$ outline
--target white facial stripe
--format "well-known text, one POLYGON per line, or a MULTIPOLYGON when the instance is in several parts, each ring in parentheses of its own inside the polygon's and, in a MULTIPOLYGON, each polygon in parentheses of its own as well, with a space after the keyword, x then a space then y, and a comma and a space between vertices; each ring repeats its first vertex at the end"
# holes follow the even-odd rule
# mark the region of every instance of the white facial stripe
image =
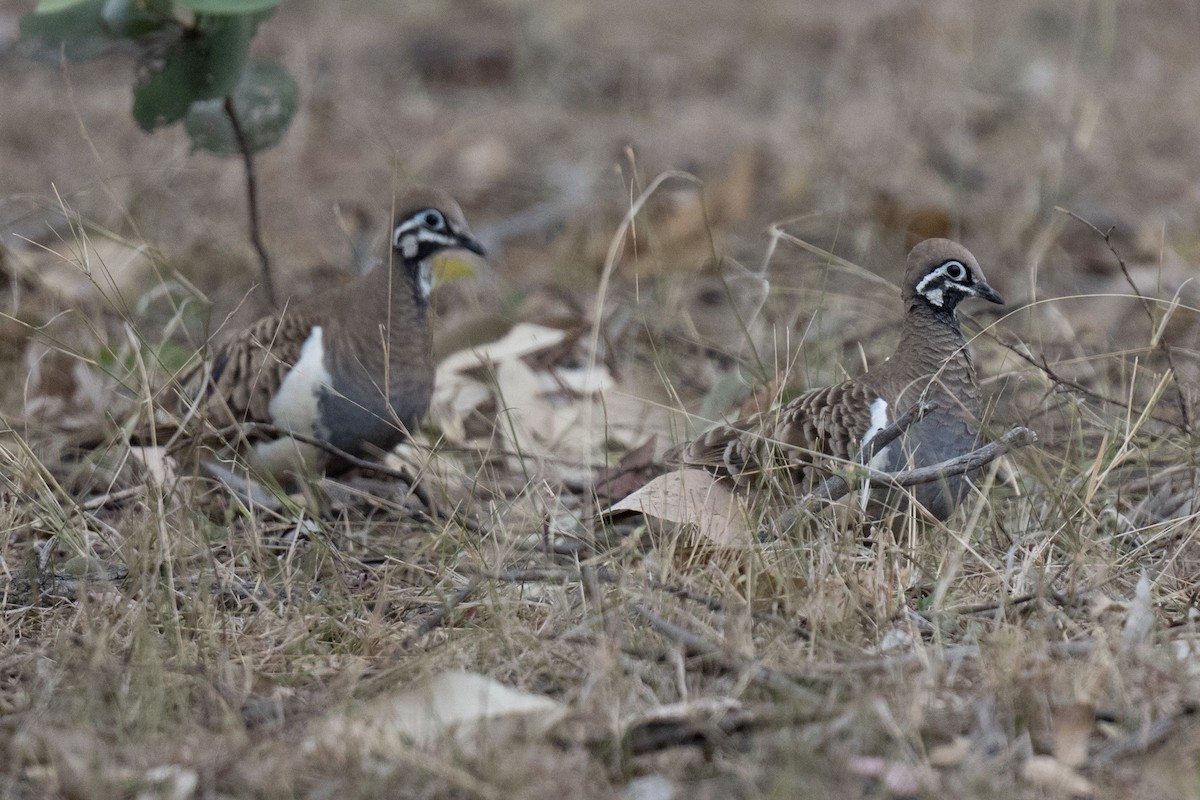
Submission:
POLYGON ((397 249, 399 249, 403 257, 407 259, 412 259, 416 257, 419 250, 419 236, 408 233, 397 238, 397 249))
POLYGON ((437 232, 422 228, 416 233, 419 240, 423 242, 429 242, 448 247, 455 244, 455 239, 447 235, 437 232))
POLYGON ((945 301, 944 292, 944 286, 955 286, 965 294, 974 294, 974 290, 970 287, 954 280, 949 277, 949 271, 956 267, 962 269, 965 277, 968 269, 961 262, 952 260, 944 263, 927 274, 915 287, 916 293, 923 296, 934 306, 942 307, 945 301), (936 288, 928 288, 931 283, 937 283, 936 288))
POLYGON ((407 258, 415 258, 421 243, 431 243, 447 247, 453 246, 458 242, 455 238, 449 235, 426 228, 418 222, 410 221, 396 228, 393 239, 393 246, 400 251, 407 258))

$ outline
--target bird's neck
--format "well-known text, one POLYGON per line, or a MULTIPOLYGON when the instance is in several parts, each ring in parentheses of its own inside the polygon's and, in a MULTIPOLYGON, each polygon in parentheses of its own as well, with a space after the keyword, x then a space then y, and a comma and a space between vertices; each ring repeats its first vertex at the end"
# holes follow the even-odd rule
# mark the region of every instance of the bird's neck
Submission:
MULTIPOLYGON (((370 318, 378 319, 385 327, 389 350, 396 346, 411 347, 413 338, 428 338, 428 302, 414 278, 414 271, 400 260, 390 265, 381 265, 366 276, 362 288, 363 313, 370 318)), ((421 346, 428 347, 428 342, 422 342, 421 346)))
POLYGON ((943 311, 932 307, 919 298, 910 298, 907 303, 906 314, 897 348, 898 360, 904 367, 904 379, 927 385, 929 378, 935 376, 938 383, 947 393, 973 408, 977 404, 978 392, 971 356, 953 310, 943 311))

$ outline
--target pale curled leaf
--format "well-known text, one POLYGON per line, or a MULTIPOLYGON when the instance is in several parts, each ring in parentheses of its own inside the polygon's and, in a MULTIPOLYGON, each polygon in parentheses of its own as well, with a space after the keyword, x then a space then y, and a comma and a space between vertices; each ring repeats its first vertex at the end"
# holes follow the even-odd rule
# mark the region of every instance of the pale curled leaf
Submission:
POLYGON ((1050 756, 1034 755, 1027 760, 1022 770, 1022 777, 1027 781, 1043 789, 1070 797, 1090 797, 1094 792, 1094 787, 1087 779, 1080 775, 1071 767, 1050 756))
POLYGON ((499 736, 512 734, 515 726, 527 734, 540 735, 560 720, 567 708, 551 698, 510 688, 487 676, 463 671, 449 671, 420 682, 404 691, 376 699, 371 704, 328 718, 306 742, 306 749, 354 757, 371 753, 383 755, 416 746, 431 745, 452 734, 460 746, 485 745, 499 736))
POLYGON ((170 486, 178 482, 178 475, 177 464, 173 456, 169 455, 165 447, 139 447, 130 447, 130 456, 141 464, 152 481, 159 486, 170 486))
POLYGON ((908 797, 934 790, 939 782, 937 774, 924 765, 915 765, 880 757, 866 756, 850 758, 847 764, 850 773, 862 777, 880 781, 892 795, 908 797))
POLYGON ((1121 642, 1121 651, 1128 652, 1146 642, 1152 630, 1154 623, 1154 613, 1151 592, 1151 583, 1147 573, 1144 568, 1135 589, 1135 593, 1129 608, 1129 615, 1122 631, 1121 642))
POLYGON ((559 329, 528 323, 518 323, 505 336, 498 340, 459 351, 448 356, 438 366, 438 380, 442 378, 443 373, 462 372, 490 364, 494 364, 528 355, 558 345, 566 336, 566 332, 559 329))
POLYGON ((1053 735, 1055 759, 1068 767, 1076 768, 1086 764, 1088 756, 1088 748, 1095 719, 1093 706, 1083 703, 1077 703, 1053 709, 1051 720, 1053 735))
POLYGON ((649 517, 679 524, 689 524, 695 527, 698 542, 713 546, 728 547, 747 543, 753 540, 753 534, 746 520, 746 509, 742 500, 732 492, 728 486, 706 471, 694 469, 685 469, 660 476, 612 506, 608 512, 637 512, 649 517))

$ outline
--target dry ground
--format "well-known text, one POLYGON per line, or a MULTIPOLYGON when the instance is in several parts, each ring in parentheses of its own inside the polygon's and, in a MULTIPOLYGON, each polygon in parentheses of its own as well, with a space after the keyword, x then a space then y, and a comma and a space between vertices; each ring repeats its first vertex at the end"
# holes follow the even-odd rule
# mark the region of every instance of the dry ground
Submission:
MULTIPOLYGON (((485 359, 450 361, 420 449, 404 454, 444 513, 432 519, 395 484, 315 487, 308 497, 248 496, 182 470, 153 471, 117 443, 81 456, 70 437, 127 415, 161 378, 151 353, 175 364, 201 341, 260 312, 237 162, 191 153, 181 129, 141 135, 128 113, 133 63, 123 54, 64 68, 15 40, 26 2, 0 1, 0 231, 5 315, 0 321, 0 473, 0 795, 92 797, 1200 797, 1197 409, 1200 235, 1200 9, 1190 0, 834 3, 611 0, 605 3, 288 0, 255 41, 301 83, 302 111, 284 143, 260 159, 265 235, 282 283, 297 294, 343 279, 354 241, 381 240, 396 187, 433 182, 456 194, 493 252, 490 269, 438 292, 438 355, 504 339, 485 359), (886 355, 897 326, 896 280, 908 240, 947 233, 967 243, 1010 304, 970 322, 997 432, 1024 423, 1039 433, 944 526, 911 521, 867 530, 826 514, 789 534, 722 541, 695 527, 648 526, 595 513, 652 474, 662 449, 720 414, 858 371, 886 355), (522 691, 523 725, 507 714, 476 730, 413 732, 431 684, 480 712, 457 669, 522 691)), ((770 532, 779 505, 764 493, 746 499, 751 525, 770 532)))

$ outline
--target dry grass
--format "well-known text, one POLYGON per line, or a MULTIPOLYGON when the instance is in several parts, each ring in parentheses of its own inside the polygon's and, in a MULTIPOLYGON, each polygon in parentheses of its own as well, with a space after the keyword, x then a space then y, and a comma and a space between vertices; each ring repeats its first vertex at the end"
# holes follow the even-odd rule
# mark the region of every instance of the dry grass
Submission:
MULTIPOLYGON (((4 282, 12 307, 0 326, 5 433, 0 442, 0 795, 16 797, 982 797, 1200 798, 1198 584, 1197 292, 1188 282, 1200 253, 1200 209, 1187 168, 1197 160, 1196 11, 1185 3, 973 5, 907 2, 862 9, 708 3, 618 4, 604 12, 434 4, 399 11, 363 1, 335 14, 330 5, 291 0, 261 35, 307 89, 299 127, 262 163, 269 245, 297 291, 338 279, 317 265, 346 260, 331 204, 366 207, 381 228, 393 184, 431 180, 451 188, 498 247, 494 272, 439 293, 440 352, 501 338, 519 320, 565 332, 524 359, 465 369, 442 385, 473 385, 488 398, 467 408, 439 405, 412 460, 442 513, 431 516, 396 483, 317 484, 298 496, 248 495, 186 470, 156 479, 120 444, 80 454, 77 431, 149 401, 164 372, 212 331, 254 313, 236 165, 189 155, 171 133, 139 139, 111 80, 129 66, 112 58, 92 72, 33 67, 6 44, 0 67, 14 97, 1 124, 4 282), (655 452, 617 464, 655 432, 658 452, 704 419, 856 372, 887 354, 896 331, 895 280, 906 237, 950 231, 965 240, 1011 306, 970 324, 997 434, 1023 423, 1041 439, 1011 456, 1011 480, 991 474, 946 526, 909 518, 870 528, 825 513, 785 538, 768 535, 718 547, 692 530, 597 514, 656 468, 655 452), (562 720, 417 743, 393 733, 388 710, 414 686, 452 670, 472 671, 561 704, 562 720), (1055 206, 1117 230, 1109 243, 1055 206), (580 376, 612 381, 600 391, 567 391, 580 376), (471 70, 502 64, 497 84, 471 70), (549 211, 509 223, 542 200, 549 211)), ((763 492, 748 501, 750 526, 770 532, 781 503, 763 492)))

